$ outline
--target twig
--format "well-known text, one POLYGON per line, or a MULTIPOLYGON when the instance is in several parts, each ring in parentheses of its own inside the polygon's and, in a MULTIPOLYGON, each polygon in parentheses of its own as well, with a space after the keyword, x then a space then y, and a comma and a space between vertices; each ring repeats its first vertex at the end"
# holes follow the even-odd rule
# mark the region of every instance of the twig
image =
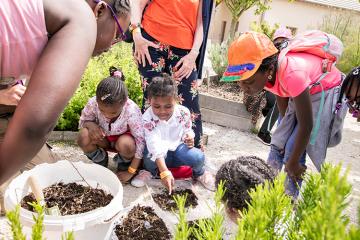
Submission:
POLYGON ((90 185, 81 174, 75 165, 71 162, 70 161, 71 164, 77 172, 79 175, 88 186, 91 187, 90 185))

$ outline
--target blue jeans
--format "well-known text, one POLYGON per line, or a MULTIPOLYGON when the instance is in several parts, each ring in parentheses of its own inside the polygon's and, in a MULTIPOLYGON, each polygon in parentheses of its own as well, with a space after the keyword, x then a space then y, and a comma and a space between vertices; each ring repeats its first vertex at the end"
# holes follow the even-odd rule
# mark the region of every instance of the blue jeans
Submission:
MULTIPOLYGON (((205 156, 203 152, 197 148, 189 148, 184 144, 180 144, 175 151, 168 151, 166 156, 165 161, 167 167, 172 168, 182 166, 190 166, 192 169, 194 178, 198 177, 204 174, 204 166, 205 156)), ((148 150, 146 146, 143 157, 144 161, 144 167, 146 170, 151 172, 153 176, 158 176, 158 168, 155 161, 151 160, 151 155, 148 150)))
MULTIPOLYGON (((293 151, 294 145, 298 130, 298 125, 297 123, 292 133, 286 143, 285 148, 284 150, 280 149, 273 145, 271 145, 271 149, 267 160, 267 163, 274 168, 277 172, 281 171, 283 166, 289 159, 293 151)), ((297 183, 292 180, 289 176, 288 177, 287 175, 286 180, 285 192, 289 195, 293 197, 294 200, 298 197, 300 188, 302 184, 302 180, 297 181, 297 183)), ((301 156, 299 160, 300 164, 304 165, 305 167, 306 159, 306 152, 304 152, 301 156)))

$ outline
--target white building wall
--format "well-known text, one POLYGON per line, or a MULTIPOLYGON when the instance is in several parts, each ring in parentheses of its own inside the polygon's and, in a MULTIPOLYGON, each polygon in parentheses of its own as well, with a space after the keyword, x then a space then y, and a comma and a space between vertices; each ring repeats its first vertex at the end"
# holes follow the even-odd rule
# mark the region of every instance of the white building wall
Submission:
MULTIPOLYGON (((300 1, 289 2, 288 0, 273 0, 271 4, 271 9, 266 12, 263 19, 271 25, 276 23, 297 29, 297 33, 309 29, 313 29, 319 27, 323 20, 324 16, 331 14, 344 13, 352 14, 355 18, 359 18, 358 22, 360 22, 360 12, 346 10, 334 8, 327 6, 321 5, 300 1)), ((224 21, 227 21, 224 39, 227 39, 229 32, 231 21, 231 14, 224 3, 223 3, 216 7, 215 9, 210 27, 209 39, 213 42, 221 42, 221 37, 222 25, 224 21)), ((254 14, 255 8, 252 8, 242 14, 239 21, 238 32, 249 31, 251 22, 260 21, 260 16, 254 14)))

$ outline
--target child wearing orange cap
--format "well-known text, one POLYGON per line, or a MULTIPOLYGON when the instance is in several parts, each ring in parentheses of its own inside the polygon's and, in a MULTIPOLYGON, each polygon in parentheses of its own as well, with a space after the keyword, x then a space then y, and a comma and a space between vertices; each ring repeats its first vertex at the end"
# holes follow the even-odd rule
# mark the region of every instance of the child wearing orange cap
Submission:
MULTIPOLYGON (((257 136, 260 141, 266 145, 270 145, 271 141, 271 130, 273 127, 279 116, 279 112, 276 103, 276 98, 274 94, 268 91, 265 91, 265 99, 266 105, 262 108, 261 112, 265 118, 265 119, 260 128, 257 136)), ((274 45, 283 44, 283 42, 288 41, 293 38, 291 30, 281 25, 275 32, 273 36, 273 41, 274 45)), ((247 96, 245 93, 244 98, 247 96)))
POLYGON ((263 34, 254 32, 245 32, 229 46, 228 57, 229 65, 221 81, 237 81, 244 91, 249 94, 254 94, 264 89, 276 95, 278 106, 282 120, 272 137, 270 154, 267 162, 279 172, 285 164, 285 170, 288 175, 287 192, 295 198, 298 196, 302 176, 306 169, 305 158, 307 152, 316 167, 320 172, 321 166, 325 159, 327 146, 335 145, 340 141, 342 124, 337 125, 339 131, 333 130, 334 111, 342 81, 342 74, 334 65, 321 81, 322 88, 316 83, 323 74, 322 66, 323 58, 304 52, 290 52, 285 55, 284 60, 285 66, 279 75, 278 66, 279 50, 268 37, 263 34), (325 98, 321 115, 321 124, 314 144, 309 144, 310 137, 320 106, 320 97, 324 93, 325 98), (338 133, 335 137, 334 131, 338 133))

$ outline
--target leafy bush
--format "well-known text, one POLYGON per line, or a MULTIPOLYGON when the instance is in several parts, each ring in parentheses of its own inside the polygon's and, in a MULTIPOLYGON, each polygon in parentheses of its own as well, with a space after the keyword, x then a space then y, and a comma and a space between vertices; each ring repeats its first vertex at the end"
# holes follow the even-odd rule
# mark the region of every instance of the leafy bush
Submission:
POLYGON ((210 62, 211 60, 212 67, 216 74, 221 77, 225 71, 227 67, 228 63, 227 54, 228 56, 228 48, 231 41, 232 40, 228 39, 220 44, 216 43, 212 44, 208 50, 209 56, 210 62))
MULTIPOLYGON (((359 210, 359 221, 358 225, 350 225, 348 216, 344 215, 344 210, 348 205, 348 197, 352 188, 346 179, 347 174, 343 175, 340 174, 341 166, 332 166, 326 163, 320 173, 311 173, 306 176, 301 193, 301 197, 295 205, 292 204, 291 198, 285 194, 285 174, 281 174, 272 182, 266 182, 250 191, 251 200, 248 204, 248 209, 240 213, 241 218, 238 221, 238 229, 235 240, 282 239, 296 240, 315 239, 342 240, 351 240, 360 239, 360 207, 359 210)), ((201 233, 212 232, 214 225, 206 224, 200 227, 201 233)), ((221 204, 220 199, 218 194, 224 191, 223 185, 219 185, 215 199, 216 205, 221 204)), ((196 235, 196 239, 220 239, 224 236, 206 235, 210 238, 203 238, 196 235)), ((217 215, 224 211, 215 210, 211 219, 216 219, 217 215)), ((217 223, 222 225, 222 221, 217 221, 217 223)), ((190 227, 191 232, 195 230, 190 227)), ((185 223, 185 218, 181 220, 185 223)), ((223 234, 223 230, 218 232, 223 234)))
POLYGON ((91 59, 83 76, 79 87, 59 118, 56 128, 58 130, 69 130, 74 131, 78 130, 78 123, 81 113, 89 98, 95 96, 96 88, 99 82, 103 79, 109 76, 109 67, 111 66, 120 67, 126 77, 126 84, 129 93, 129 97, 140 106, 142 101, 142 92, 140 76, 132 56, 132 44, 120 43, 113 47, 109 52, 97 57, 91 59))
POLYGON ((345 73, 348 73, 352 68, 360 65, 360 27, 357 20, 350 14, 342 14, 333 15, 335 14, 325 16, 319 28, 323 31, 333 34, 339 38, 343 42, 344 46, 344 51, 342 57, 337 65, 340 70, 345 73))

